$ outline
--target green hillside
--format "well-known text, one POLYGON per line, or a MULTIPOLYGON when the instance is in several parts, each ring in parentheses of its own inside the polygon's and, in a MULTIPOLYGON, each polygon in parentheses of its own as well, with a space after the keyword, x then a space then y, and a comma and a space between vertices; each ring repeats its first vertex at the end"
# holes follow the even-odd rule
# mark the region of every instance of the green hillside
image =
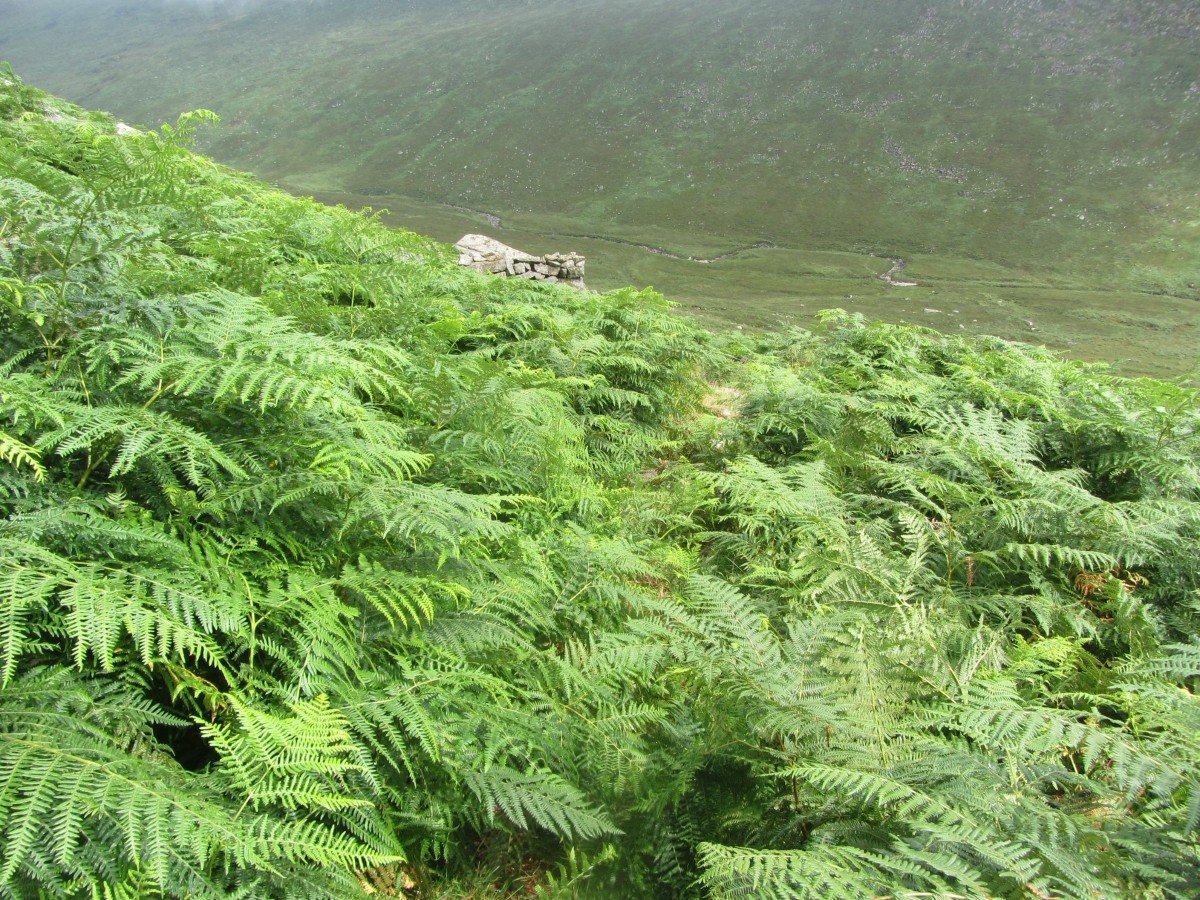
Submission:
POLYGON ((203 146, 223 161, 251 169, 294 190, 392 210, 395 222, 447 240, 488 227, 481 211, 499 217, 508 243, 587 252, 596 285, 651 284, 709 318, 752 325, 809 320, 817 309, 840 304, 874 317, 1047 343, 1088 359, 1129 360, 1131 373, 1175 374, 1190 368, 1200 350, 1196 326, 1200 276, 1200 68, 1195 51, 1200 31, 1195 5, 1181 2, 950 2, 859 0, 605 0, 476 0, 389 2, 126 3, 121 0, 3 0, 0 57, 58 93, 152 126, 197 106, 216 109, 224 124, 202 137, 203 146), (894 288, 876 279, 900 256, 915 288, 894 288))
POLYGON ((0 76, 0 898, 813 898, 1189 898, 1200 888, 1200 642, 1200 391, 1180 381, 1130 380, 1023 345, 825 314, 819 328, 759 337, 705 334, 650 290, 597 293, 464 271, 432 240, 278 191, 186 149, 205 112, 158 131, 135 132, 23 85, 9 70, 0 76))

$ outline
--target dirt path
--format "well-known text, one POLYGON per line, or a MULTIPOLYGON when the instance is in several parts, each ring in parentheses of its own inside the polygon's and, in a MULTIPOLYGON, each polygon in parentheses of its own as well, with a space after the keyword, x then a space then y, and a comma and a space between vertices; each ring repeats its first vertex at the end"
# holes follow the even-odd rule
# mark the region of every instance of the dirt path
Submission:
POLYGON ((879 279, 890 285, 903 287, 918 286, 918 282, 896 280, 894 276, 906 268, 907 262, 902 258, 889 258, 893 265, 889 271, 880 275, 879 279))
POLYGON ((686 261, 702 264, 709 264, 733 257, 750 250, 759 249, 771 249, 777 246, 767 241, 760 241, 753 244, 737 247, 727 252, 708 258, 678 255, 662 247, 639 243, 634 241, 592 234, 576 233, 561 233, 552 236, 598 241, 634 247, 641 250, 675 260, 686 261))
POLYGON ((442 205, 448 208, 480 216, 484 218, 491 227, 498 229, 503 228, 501 219, 498 215, 484 211, 459 205, 446 203, 442 205))

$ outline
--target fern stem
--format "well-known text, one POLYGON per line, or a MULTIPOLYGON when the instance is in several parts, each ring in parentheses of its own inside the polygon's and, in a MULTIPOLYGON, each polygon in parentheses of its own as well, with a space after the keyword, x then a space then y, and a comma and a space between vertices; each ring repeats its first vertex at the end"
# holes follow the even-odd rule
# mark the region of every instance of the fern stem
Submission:
POLYGON ((102 463, 108 454, 104 453, 94 458, 90 447, 87 454, 87 464, 85 470, 75 485, 76 490, 81 490, 86 486, 91 476, 102 463))

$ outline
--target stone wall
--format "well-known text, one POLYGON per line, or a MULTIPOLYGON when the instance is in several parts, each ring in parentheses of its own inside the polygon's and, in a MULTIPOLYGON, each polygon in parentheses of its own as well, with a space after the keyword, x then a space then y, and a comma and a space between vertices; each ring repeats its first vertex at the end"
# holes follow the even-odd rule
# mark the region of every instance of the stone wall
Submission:
POLYGON ((585 258, 575 253, 555 253, 536 256, 508 246, 490 237, 476 234, 467 234, 454 245, 460 250, 459 264, 486 273, 507 277, 516 277, 567 284, 580 289, 586 289, 583 280, 585 268, 585 258))

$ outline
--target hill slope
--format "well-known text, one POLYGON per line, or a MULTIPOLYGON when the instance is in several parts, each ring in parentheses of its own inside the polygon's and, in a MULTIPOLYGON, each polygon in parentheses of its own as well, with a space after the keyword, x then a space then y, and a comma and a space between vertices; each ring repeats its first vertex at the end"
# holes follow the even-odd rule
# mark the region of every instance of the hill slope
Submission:
POLYGON ((185 145, 203 113, 156 132, 133 132, 41 93, 0 75, 0 896, 185 898, 546 897, 858 898, 880 896, 1186 898, 1200 885, 1200 642, 1200 393, 1179 383, 1125 379, 998 339, 964 339, 828 313, 821 329, 757 338, 709 335, 670 313, 660 295, 626 289, 604 295, 460 270, 437 243, 350 212, 294 198, 191 153, 185 145))
POLYGON ((1160 2, 1120 8, 1100 1, 979 3, 760 0, 491 2, 169 4, 6 0, 0 54, 42 84, 135 121, 157 122, 193 107, 215 108, 225 123, 203 140, 215 155, 299 189, 389 207, 446 241, 480 225, 460 208, 488 211, 503 220, 510 242, 569 243, 590 253, 602 286, 650 282, 727 320, 757 323, 777 315, 807 317, 815 304, 847 303, 868 313, 1069 345, 1090 343, 1105 359, 1134 354, 1153 372, 1185 369, 1200 345, 1194 332, 1180 330, 1196 309, 1147 294, 1200 298, 1200 190, 1200 73, 1193 50, 1200 31, 1193 4, 1160 2), (925 290, 897 292, 873 281, 898 255, 925 290), (946 310, 941 299, 951 287, 961 302, 946 310), (686 261, 732 254, 711 267, 686 261), (682 262, 633 245, 666 248, 682 262), (1175 359, 1156 369, 1155 353, 1175 359))

